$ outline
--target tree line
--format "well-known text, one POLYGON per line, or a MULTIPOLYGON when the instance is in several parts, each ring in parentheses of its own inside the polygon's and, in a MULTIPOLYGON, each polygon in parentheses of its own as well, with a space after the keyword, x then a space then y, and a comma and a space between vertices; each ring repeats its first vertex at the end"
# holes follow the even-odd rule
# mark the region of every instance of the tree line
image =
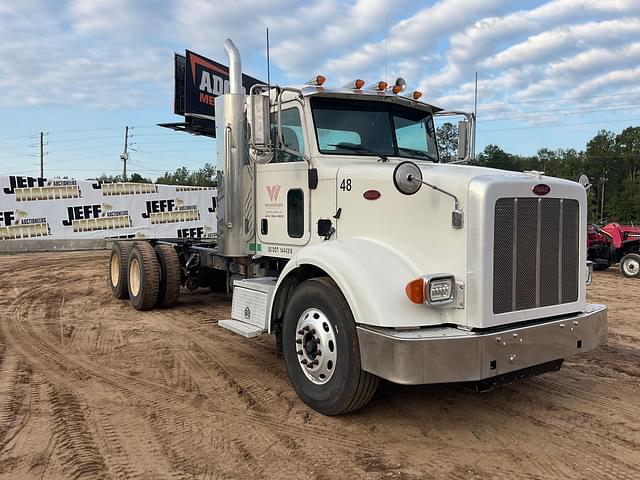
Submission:
MULTIPOLYGON (((616 222, 640 224, 640 127, 627 127, 619 135, 607 130, 600 130, 586 145, 585 150, 541 148, 534 156, 522 156, 506 152, 497 145, 491 144, 486 146, 473 164, 480 166, 515 171, 535 170, 544 172, 548 175, 577 181, 580 174, 588 174, 592 185, 588 194, 588 220, 592 223, 616 222)), ((126 180, 133 182, 179 185, 210 186, 217 186, 217 171, 215 166, 206 162, 202 168, 195 170, 189 170, 185 167, 181 167, 172 172, 166 172, 154 181, 137 173, 132 173, 126 180)), ((457 126, 448 122, 437 128, 437 133, 441 156, 445 162, 454 160, 457 148, 457 126)), ((102 175, 98 180, 108 182, 121 181, 122 177, 102 175)))
MULTIPOLYGON (((135 172, 128 176, 126 180, 129 182, 140 183, 151 183, 171 185, 185 185, 194 186, 213 187, 217 186, 217 168, 209 163, 205 163, 204 166, 197 170, 190 170, 185 167, 181 167, 172 172, 166 172, 154 181, 135 172)), ((108 175, 104 174, 95 179, 104 182, 122 182, 124 178, 120 175, 108 175)))
MULTIPOLYGON (((617 135, 607 130, 601 130, 592 139, 588 141, 584 150, 542 148, 534 156, 524 156, 508 153, 497 145, 490 144, 478 155, 474 165, 514 171, 536 170, 544 172, 548 175, 577 181, 579 175, 586 174, 590 179, 592 185, 588 193, 588 222, 593 223, 606 223, 615 221, 621 223, 640 223, 640 127, 628 127, 617 135)), ((454 126, 443 124, 437 131, 443 157, 453 159, 457 142, 457 133, 454 126)))

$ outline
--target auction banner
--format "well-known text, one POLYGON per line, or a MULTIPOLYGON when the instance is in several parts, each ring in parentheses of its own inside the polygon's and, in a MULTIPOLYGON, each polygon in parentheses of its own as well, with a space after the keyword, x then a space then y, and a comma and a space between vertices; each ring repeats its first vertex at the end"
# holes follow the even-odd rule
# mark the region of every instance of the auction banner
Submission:
POLYGON ((69 240, 137 237, 152 238, 214 238, 216 234, 216 189, 212 187, 199 187, 120 182, 116 183, 103 183, 98 181, 18 176, 0 176, 0 241, 22 241, 32 239, 69 240))

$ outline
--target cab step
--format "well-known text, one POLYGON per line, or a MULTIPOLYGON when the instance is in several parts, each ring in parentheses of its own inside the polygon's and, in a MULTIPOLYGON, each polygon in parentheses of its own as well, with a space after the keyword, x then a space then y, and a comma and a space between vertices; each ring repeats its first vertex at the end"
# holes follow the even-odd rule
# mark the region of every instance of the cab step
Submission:
POLYGON ((218 325, 223 328, 227 329, 246 338, 251 338, 259 336, 265 333, 267 331, 264 329, 241 321, 230 319, 218 321, 218 325))

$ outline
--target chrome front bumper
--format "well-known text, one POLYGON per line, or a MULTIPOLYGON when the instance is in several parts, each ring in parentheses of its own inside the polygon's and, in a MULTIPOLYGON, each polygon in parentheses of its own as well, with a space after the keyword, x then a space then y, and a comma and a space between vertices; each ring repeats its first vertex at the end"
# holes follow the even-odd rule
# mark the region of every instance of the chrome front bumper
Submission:
POLYGON ((412 330, 400 330, 363 326, 357 326, 362 367, 366 371, 395 383, 404 384, 417 384, 477 381, 524 369, 594 349, 607 342, 607 309, 606 305, 590 304, 585 312, 538 324, 509 328, 488 333, 466 331, 451 327, 437 327, 412 330))

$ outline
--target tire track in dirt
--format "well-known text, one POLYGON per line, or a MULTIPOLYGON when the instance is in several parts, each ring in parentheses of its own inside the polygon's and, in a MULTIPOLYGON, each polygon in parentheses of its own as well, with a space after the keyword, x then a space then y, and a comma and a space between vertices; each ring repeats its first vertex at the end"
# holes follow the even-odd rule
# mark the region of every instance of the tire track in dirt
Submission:
MULTIPOLYGON (((78 379, 97 379, 121 391, 134 400, 134 405, 143 405, 153 399, 161 400, 165 405, 159 406, 156 421, 160 420, 173 425, 178 417, 187 424, 197 422, 176 413, 182 410, 193 407, 192 399, 185 395, 160 385, 149 383, 142 379, 128 377, 110 369, 93 367, 90 362, 80 362, 75 355, 70 355, 55 348, 41 338, 31 323, 22 321, 30 301, 37 299, 42 292, 32 290, 16 299, 17 306, 13 324, 28 343, 27 348, 35 346, 34 356, 45 356, 50 374, 53 370, 72 375, 71 381, 78 379)), ((292 426, 283 422, 279 415, 275 417, 229 405, 207 402, 202 404, 201 414, 214 415, 214 420, 223 427, 223 431, 232 431, 242 424, 245 432, 256 432, 262 439, 266 435, 275 435, 274 442, 278 442, 282 438, 290 435, 292 426)), ((345 448, 353 451, 368 452, 374 455, 381 455, 382 449, 368 445, 358 436, 342 434, 338 436, 332 427, 305 424, 303 433, 313 438, 314 443, 321 441, 332 446, 332 450, 345 448)), ((240 446, 240 451, 247 442, 235 438, 234 443, 240 446)), ((171 431, 165 431, 165 435, 171 436, 171 431)), ((15 337, 15 343, 20 344, 19 340, 15 337)), ((57 378, 64 383, 65 379, 57 378)))
POLYGON ((583 389, 560 383, 541 377, 529 379, 531 383, 548 392, 553 394, 566 396, 570 398, 591 403, 615 413, 621 412, 636 418, 640 417, 640 407, 616 400, 608 398, 598 394, 583 389))
POLYGON ((2 362, 0 365, 0 453, 9 440, 11 430, 16 426, 14 424, 22 405, 23 400, 19 383, 21 379, 21 368, 18 358, 11 353, 3 354, 2 362))
MULTIPOLYGON (((97 379, 121 391, 134 400, 134 404, 143 405, 155 399, 157 406, 157 414, 155 419, 173 425, 178 417, 187 425, 197 421, 176 413, 193 407, 192 400, 180 392, 136 378, 128 377, 110 369, 93 367, 90 362, 80 362, 75 355, 71 356, 55 348, 40 337, 37 331, 33 330, 33 324, 22 321, 31 301, 35 301, 41 294, 40 290, 51 287, 41 287, 21 294, 15 301, 16 306, 13 325, 27 344, 21 343, 19 337, 14 337, 14 344, 30 349, 29 356, 34 358, 45 357, 44 362, 40 361, 40 367, 59 384, 67 385, 78 379, 97 379), (62 375, 72 375, 71 379, 65 379, 62 375), (165 405, 159 405, 160 401, 165 405)), ((230 406, 211 403, 206 403, 204 412, 214 415, 215 420, 222 425, 224 431, 230 431, 239 424, 244 425, 247 432, 274 432, 287 435, 291 430, 278 419, 230 406), (261 425, 264 429, 255 429, 261 425)), ((307 426, 306 433, 314 436, 315 440, 322 439, 337 446, 361 449, 365 448, 359 439, 337 438, 333 432, 315 427, 307 426)), ((235 438, 235 444, 242 446, 242 440, 235 438)), ((9 331, 7 336, 12 336, 13 331, 9 331)), ((171 437, 171 431, 165 433, 171 437)), ((248 446, 243 448, 248 451, 248 446)))
MULTIPOLYGON (((8 332, 11 355, 28 357, 34 369, 68 389, 89 412, 85 410, 87 426, 110 475, 137 478, 144 469, 131 461, 149 446, 149 455, 143 458, 176 465, 167 475, 176 478, 257 478, 309 476, 320 479, 351 478, 428 478, 432 471, 434 478, 480 479, 525 478, 531 479, 564 478, 639 478, 631 465, 619 456, 623 450, 592 456, 614 436, 605 430, 601 447, 590 443, 599 436, 580 437, 593 424, 593 419, 578 417, 585 410, 609 412, 619 406, 611 404, 606 407, 557 392, 548 396, 568 412, 551 412, 549 422, 538 406, 520 414, 523 419, 533 415, 532 428, 511 421, 523 403, 504 399, 480 404, 476 397, 443 399, 435 404, 415 398, 410 407, 378 418, 366 411, 340 419, 328 419, 310 412, 293 395, 276 396, 290 388, 278 360, 273 357, 273 345, 232 337, 204 320, 207 316, 206 298, 194 309, 178 306, 176 322, 183 329, 172 327, 164 310, 146 314, 130 311, 137 324, 148 323, 151 314, 164 328, 150 340, 144 330, 136 334, 136 345, 144 345, 151 358, 148 366, 165 373, 168 383, 147 380, 145 370, 131 376, 125 362, 132 350, 112 350, 119 330, 105 319, 101 349, 81 347, 87 326, 82 315, 122 315, 123 309, 107 310, 105 292, 95 292, 98 310, 86 304, 65 302, 62 321, 76 326, 73 335, 61 342, 37 320, 43 309, 36 304, 42 282, 23 296, 24 307, 11 302, 7 315, 20 314, 21 318, 7 320, 0 328, 8 332), (440 428, 460 428, 459 416, 444 420, 451 412, 444 407, 450 403, 456 409, 472 409, 468 419, 474 419, 473 407, 489 408, 489 417, 515 427, 514 435, 527 431, 538 450, 525 449, 528 459, 519 461, 519 449, 508 443, 465 445, 455 443, 442 430, 439 443, 416 435, 403 437, 401 432, 410 426, 414 417, 428 425, 434 415, 440 418, 440 428), (264 406, 264 411, 253 410, 214 367, 221 363, 229 376, 246 375, 241 381, 255 402, 264 406), (128 399, 97 408, 87 399, 89 388, 128 399), (151 365, 165 344, 175 364, 170 368, 151 365), (141 422, 130 425, 110 410, 124 408, 137 414, 141 422), (367 426, 396 417, 396 421, 387 424, 393 433, 393 445, 388 445, 384 425, 369 433, 367 426), (473 460, 451 458, 450 448, 457 446, 471 453, 473 460), (330 460, 310 464, 304 459, 318 457, 318 450, 330 460), (119 370, 109 360, 112 355, 122 356, 119 370), (244 469, 250 463, 264 469, 264 473, 244 469), (146 432, 136 432, 136 425, 148 425, 146 432), (112 451, 105 447, 106 443, 117 445, 112 451), (293 411, 285 406, 293 398, 293 411)), ((402 403, 406 393, 398 387, 392 401, 402 403)), ((384 413, 385 398, 371 405, 384 413)), ((95 275, 83 272, 83 281, 95 281, 95 275)), ((32 262, 34 268, 54 261, 32 262)), ((62 278, 73 273, 66 270, 56 274, 62 278)), ((537 385, 529 391, 548 392, 537 385)), ((495 434, 504 437, 506 431, 495 430, 495 434)), ((31 288, 31 282, 24 282, 21 288, 31 288)), ((589 362, 604 363, 595 356, 589 362)), ((49 297, 56 297, 55 287, 49 297)))
POLYGON ((53 416, 55 445, 56 461, 60 461, 62 470, 72 479, 89 478, 104 478, 108 472, 104 459, 94 440, 93 435, 87 424, 83 406, 73 393, 59 386, 52 386, 50 393, 53 416))

